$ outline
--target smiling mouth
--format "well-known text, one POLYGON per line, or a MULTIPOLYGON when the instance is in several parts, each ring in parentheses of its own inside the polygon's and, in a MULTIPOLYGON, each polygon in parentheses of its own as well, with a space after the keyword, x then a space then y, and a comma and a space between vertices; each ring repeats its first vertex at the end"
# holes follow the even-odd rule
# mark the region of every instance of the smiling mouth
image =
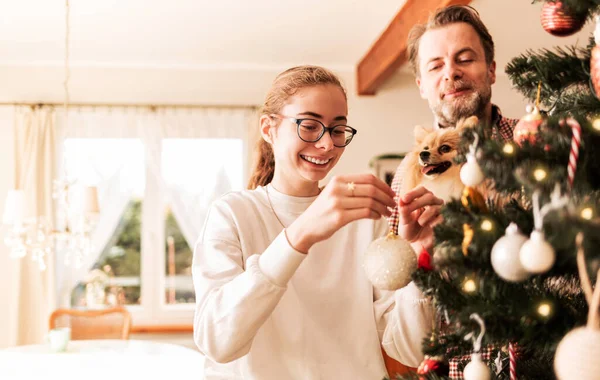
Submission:
POLYGON ((464 88, 462 89, 458 89, 448 92, 444 94, 444 98, 449 97, 456 97, 461 96, 467 93, 472 90, 469 88, 464 88))
POLYGON ((317 165, 325 165, 331 161, 331 158, 323 159, 319 159, 314 157, 302 155, 300 155, 301 158, 306 161, 317 165))
POLYGON ((441 174, 443 173, 450 168, 452 164, 448 161, 445 161, 438 164, 429 164, 425 166, 421 169, 422 174, 426 175, 430 175, 441 174))

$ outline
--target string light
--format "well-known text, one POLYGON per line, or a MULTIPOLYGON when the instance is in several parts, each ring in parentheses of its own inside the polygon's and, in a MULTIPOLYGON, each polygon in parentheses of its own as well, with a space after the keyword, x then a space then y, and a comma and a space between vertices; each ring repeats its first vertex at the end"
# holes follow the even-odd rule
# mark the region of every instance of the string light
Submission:
POLYGON ((546 302, 543 302, 538 305, 537 312, 540 316, 545 317, 549 317, 552 312, 552 307, 550 303, 546 302))
POLYGON ((473 279, 469 278, 463 283, 463 290, 467 293, 474 293, 477 289, 477 285, 475 281, 473 279))
POLYGON ((600 131, 600 117, 596 118, 595 118, 592 123, 592 127, 597 131, 600 131))
POLYGON ((585 207, 581 212, 581 217, 586 220, 590 220, 593 218, 594 214, 594 212, 592 208, 590 207, 585 207))
POLYGON ((481 224, 481 229, 485 231, 492 231, 494 226, 492 222, 490 220, 486 219, 481 224))
POLYGON ((547 178, 547 171, 544 169, 538 168, 540 169, 536 169, 533 174, 535 179, 539 182, 540 182, 547 178))
POLYGON ((506 143, 503 148, 503 152, 508 155, 512 155, 515 151, 514 145, 510 143, 506 143))
POLYGON ((468 278, 463 284, 463 290, 468 293, 472 293, 476 291, 477 290, 477 286, 476 282, 472 278, 468 278))

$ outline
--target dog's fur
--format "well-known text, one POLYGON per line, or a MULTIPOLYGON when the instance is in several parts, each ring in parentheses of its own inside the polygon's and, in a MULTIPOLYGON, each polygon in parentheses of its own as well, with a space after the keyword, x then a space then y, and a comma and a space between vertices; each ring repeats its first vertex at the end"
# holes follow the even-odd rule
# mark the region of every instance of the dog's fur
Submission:
POLYGON ((400 189, 400 196, 420 185, 431 191, 437 197, 447 201, 453 198, 460 198, 464 185, 460 179, 460 166, 454 162, 460 140, 461 129, 475 126, 478 122, 477 117, 473 116, 458 123, 456 128, 448 128, 433 130, 424 129, 421 125, 414 128, 415 142, 414 149, 407 155, 402 163, 403 170, 402 181, 400 189))

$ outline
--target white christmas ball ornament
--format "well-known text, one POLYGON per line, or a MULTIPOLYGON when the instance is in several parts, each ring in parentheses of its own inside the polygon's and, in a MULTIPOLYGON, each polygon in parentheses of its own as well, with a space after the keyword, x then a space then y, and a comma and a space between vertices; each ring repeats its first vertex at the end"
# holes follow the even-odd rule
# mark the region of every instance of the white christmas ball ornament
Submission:
POLYGON ((463 376, 465 380, 491 380, 491 374, 490 370, 485 363, 482 362, 480 354, 472 354, 472 360, 465 367, 463 371, 463 376))
POLYGON ((541 231, 534 230, 531 235, 530 239, 521 247, 520 254, 520 260, 522 265, 528 272, 537 274, 544 273, 551 269, 555 261, 555 252, 553 247, 545 240, 543 232, 541 231))
POLYGON ((372 242, 368 247, 365 255, 364 264, 365 271, 373 286, 379 289, 388 290, 396 290, 405 286, 410 283, 412 275, 417 268, 417 256, 409 243, 395 234, 391 233, 384 237, 380 238, 372 242))
POLYGON ((580 327, 569 332, 561 341, 556 349, 554 366, 557 377, 561 380, 569 380, 573 379, 582 380, 598 380, 600 376, 600 336, 600 330, 595 329, 588 327, 580 327))
POLYGON ((520 260, 520 250, 523 244, 528 240, 527 237, 520 233, 518 227, 515 223, 511 223, 506 230, 506 234, 497 241, 494 245, 491 252, 491 262, 494 269, 498 276, 507 281, 514 282, 518 282, 523 281, 529 277, 529 273, 523 267, 520 260))
POLYGON ((474 187, 480 184, 485 180, 485 176, 480 167, 474 155, 469 153, 467 156, 467 161, 462 167, 460 171, 460 178, 463 184, 469 187, 474 187))

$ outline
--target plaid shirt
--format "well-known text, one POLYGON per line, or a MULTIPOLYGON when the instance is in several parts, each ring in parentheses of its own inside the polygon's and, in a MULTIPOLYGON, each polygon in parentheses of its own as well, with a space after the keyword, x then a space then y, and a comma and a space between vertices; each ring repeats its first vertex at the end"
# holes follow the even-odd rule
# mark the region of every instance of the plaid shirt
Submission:
MULTIPOLYGON (((499 108, 495 104, 492 107, 492 117, 494 128, 492 132, 492 138, 497 139, 499 138, 503 141, 511 141, 513 138, 513 131, 519 119, 512 119, 503 117, 499 108)), ((398 204, 399 198, 399 193, 402 179, 400 174, 404 171, 401 163, 397 168, 391 187, 396 194, 395 198, 396 204, 398 204)), ((393 229, 394 233, 398 234, 399 216, 399 210, 397 205, 392 212, 392 214, 388 219, 390 227, 393 229)))

